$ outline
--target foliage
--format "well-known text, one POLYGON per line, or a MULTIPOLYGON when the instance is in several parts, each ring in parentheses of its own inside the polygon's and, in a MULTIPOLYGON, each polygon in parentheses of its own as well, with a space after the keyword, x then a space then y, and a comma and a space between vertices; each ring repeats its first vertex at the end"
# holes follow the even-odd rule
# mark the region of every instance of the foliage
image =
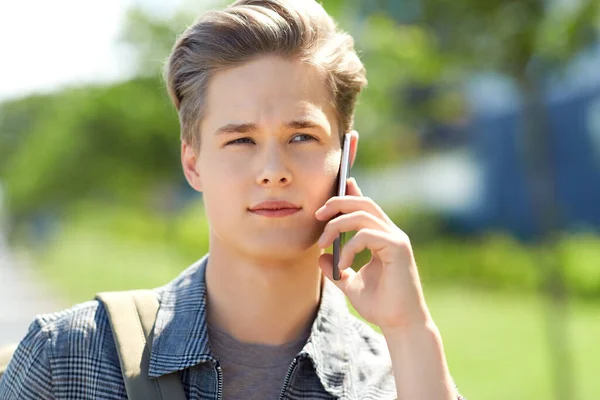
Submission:
POLYGON ((79 199, 101 198, 110 201, 140 201, 149 196, 156 187, 167 182, 178 183, 182 178, 178 161, 178 125, 175 114, 157 79, 141 78, 106 87, 90 87, 83 89, 71 89, 50 95, 28 98, 5 104, 0 110, 0 147, 4 156, 0 159, 0 177, 5 187, 10 210, 17 221, 23 217, 47 209, 67 209, 79 199))
POLYGON ((523 76, 533 59, 554 64, 563 64, 598 37, 600 6, 596 0, 584 0, 573 2, 534 0, 507 1, 497 0, 483 2, 470 0, 461 0, 449 2, 440 0, 424 0, 419 21, 433 30, 442 42, 441 49, 461 65, 499 71, 514 77, 523 76))

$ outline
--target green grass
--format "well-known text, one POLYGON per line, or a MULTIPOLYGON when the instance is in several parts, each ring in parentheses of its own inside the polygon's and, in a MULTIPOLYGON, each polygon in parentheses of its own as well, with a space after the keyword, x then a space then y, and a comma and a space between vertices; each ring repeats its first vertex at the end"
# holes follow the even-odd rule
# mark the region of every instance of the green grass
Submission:
MULTIPOLYGON (((532 295, 512 294, 453 288, 436 288, 426 292, 426 300, 443 338, 446 356, 453 376, 463 395, 471 399, 501 400, 508 399, 555 399, 548 336, 546 330, 546 309, 539 297, 532 295)), ((574 392, 568 399, 595 399, 600 392, 600 381, 597 376, 600 359, 600 348, 597 343, 600 333, 600 304, 596 302, 586 303, 577 301, 568 308, 567 330, 571 361, 573 366, 574 392)))
POLYGON ((42 255, 36 262, 45 279, 60 292, 68 303, 77 303, 92 299, 97 292, 104 291, 137 289, 161 286, 175 277, 192 262, 166 245, 149 245, 131 240, 125 243, 118 239, 87 233, 75 233, 69 236, 69 244, 61 246, 42 255))
MULTIPOLYGON (((437 286, 426 286, 425 291, 428 305, 442 334, 446 353, 452 374, 462 393, 469 399, 553 399, 553 382, 544 315, 544 306, 538 297, 532 294, 500 292, 488 292, 466 288, 445 288, 437 286)), ((138 229, 150 237, 135 240, 121 236, 105 228, 97 229, 75 224, 68 226, 47 250, 38 254, 37 262, 41 274, 69 304, 91 299, 97 291, 152 287, 167 283, 195 259, 191 251, 182 251, 174 245, 177 241, 161 241, 160 227, 150 222, 137 228, 129 224, 127 229, 138 229)), ((600 364, 600 347, 596 344, 600 336, 600 303, 578 301, 571 304, 568 325, 575 380, 575 393, 568 399, 595 399, 600 393, 600 381, 597 377, 600 364)), ((205 253, 205 248, 201 243, 197 249, 197 258, 205 253)))

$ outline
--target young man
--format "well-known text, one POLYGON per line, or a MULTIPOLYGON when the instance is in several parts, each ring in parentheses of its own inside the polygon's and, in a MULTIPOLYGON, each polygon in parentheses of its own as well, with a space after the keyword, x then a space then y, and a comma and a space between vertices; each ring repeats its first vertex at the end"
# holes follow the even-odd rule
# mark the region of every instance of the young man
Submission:
MULTIPOLYGON (((188 399, 333 399, 459 399, 447 367, 440 336, 425 303, 409 239, 372 200, 362 196, 356 180, 347 181, 348 196, 334 197, 344 133, 351 132, 351 161, 357 153, 358 133, 351 131, 356 97, 366 82, 364 68, 354 50, 351 37, 339 31, 321 6, 312 0, 240 0, 225 10, 206 13, 178 39, 167 65, 167 85, 181 120, 181 156, 184 173, 191 186, 202 194, 210 226, 210 252, 169 284, 156 290, 160 304, 153 330, 154 339, 149 361, 149 378, 178 373, 188 399), (332 256, 324 253, 340 232, 358 231, 340 253, 341 280, 332 281, 332 256), (372 250, 372 260, 356 272, 349 268, 356 253, 364 249, 372 250), (361 316, 382 329, 383 337, 348 312, 344 293, 361 316)), ((21 343, 0 385, 0 399, 122 399, 127 397, 105 308, 95 300, 59 313, 38 317, 21 343)))

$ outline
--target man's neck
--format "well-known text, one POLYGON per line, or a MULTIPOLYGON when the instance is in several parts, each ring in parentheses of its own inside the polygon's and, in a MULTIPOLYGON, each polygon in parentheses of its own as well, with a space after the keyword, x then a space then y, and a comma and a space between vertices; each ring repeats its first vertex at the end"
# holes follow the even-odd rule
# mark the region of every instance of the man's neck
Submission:
POLYGON ((227 332, 238 340, 244 342, 276 345, 286 343, 296 339, 310 328, 318 310, 323 280, 322 275, 317 263, 317 259, 321 252, 318 248, 311 249, 302 257, 267 265, 262 261, 244 257, 232 251, 217 240, 211 242, 209 258, 206 273, 208 322, 227 332))

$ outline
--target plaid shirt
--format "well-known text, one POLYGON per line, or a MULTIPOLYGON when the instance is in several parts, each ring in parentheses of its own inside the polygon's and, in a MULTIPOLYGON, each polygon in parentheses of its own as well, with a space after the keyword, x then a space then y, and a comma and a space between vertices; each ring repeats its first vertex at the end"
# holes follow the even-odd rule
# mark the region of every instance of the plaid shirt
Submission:
MULTIPOLYGON (((93 399, 106 400, 127 399, 117 354, 106 311, 98 301, 90 301, 61 312, 38 316, 31 325, 0 382, 0 399, 36 399, 93 399)), ((349 312, 343 293, 326 279, 319 309, 307 343, 290 365, 280 399, 396 399, 396 393, 389 353, 383 337, 349 312)), ((218 362, 211 353, 207 334, 205 272, 207 256, 191 266, 172 282, 156 290, 160 303, 154 330, 154 340, 150 359, 149 376, 153 378, 178 371, 188 399, 221 399, 223 383, 222 371, 218 362)))

